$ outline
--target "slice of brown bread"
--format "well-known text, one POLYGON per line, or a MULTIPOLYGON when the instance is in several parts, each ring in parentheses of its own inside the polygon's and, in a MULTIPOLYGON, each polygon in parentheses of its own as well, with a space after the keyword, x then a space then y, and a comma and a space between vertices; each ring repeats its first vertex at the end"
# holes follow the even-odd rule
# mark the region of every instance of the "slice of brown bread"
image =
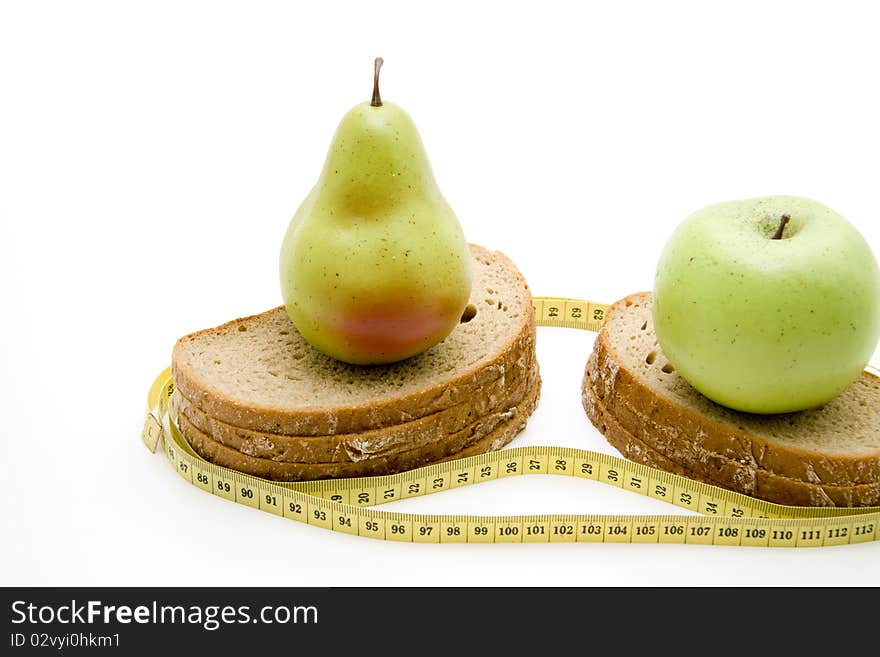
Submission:
POLYGON ((521 370, 528 378, 523 378, 518 367, 514 370, 515 376, 496 379, 477 390, 471 400, 414 420, 384 428, 362 432, 324 436, 294 436, 256 431, 225 423, 212 417, 181 395, 179 390, 174 392, 178 410, 195 428, 219 442, 250 456, 294 463, 354 462, 424 446, 436 441, 443 440, 496 410, 505 409, 521 400, 530 386, 537 370, 530 353, 524 352, 521 356, 528 369, 521 370))
POLYGON ((593 357, 585 375, 584 388, 592 387, 595 396, 629 433, 667 455, 676 453, 676 449, 730 460, 743 466, 741 476, 754 479, 761 470, 797 481, 843 487, 880 482, 880 379, 866 371, 842 394, 821 408, 790 414, 767 416, 742 413, 719 406, 698 393, 677 374, 660 351, 651 325, 651 293, 640 293, 625 298, 612 306, 606 316, 606 323, 596 340, 593 357))
MULTIPOLYGON (((818 506, 831 506, 872 505, 880 501, 880 483, 845 486, 830 484, 814 484, 782 475, 707 451, 684 439, 674 436, 651 419, 647 421, 626 401, 616 406, 616 413, 611 415, 603 405, 595 401, 605 418, 611 417, 620 428, 646 448, 655 450, 659 455, 683 466, 696 478, 720 485, 746 494, 781 503, 818 506), (778 497, 767 497, 774 494, 778 497)), ((590 385, 589 392, 594 401, 598 397, 597 390, 590 385)), ((584 405, 590 404, 585 392, 584 405)))
POLYGON ((183 396, 214 418, 230 424, 259 431, 301 436, 359 432, 409 421, 468 401, 480 387, 500 377, 514 376, 515 369, 522 366, 521 353, 534 350, 535 319, 529 287, 513 263, 504 255, 472 244, 473 283, 470 301, 459 326, 439 344, 417 356, 395 364, 369 367, 349 365, 320 354, 303 340, 281 307, 186 336, 177 341, 172 354, 172 375, 183 396))
POLYGON ((584 406, 590 419, 612 445, 630 460, 700 481, 737 491, 751 496, 780 504, 799 506, 875 506, 880 504, 880 483, 849 486, 816 485, 780 476, 761 469, 743 474, 743 470, 732 464, 740 465, 720 457, 706 458, 680 449, 672 458, 655 449, 626 430, 614 415, 608 412, 602 404, 596 400, 594 392, 590 386, 584 390, 584 406))
POLYGON ((540 376, 536 374, 534 382, 522 401, 516 405, 492 414, 472 424, 469 428, 423 447, 355 462, 341 462, 316 464, 286 463, 250 456, 217 442, 188 423, 184 416, 178 416, 181 433, 197 453, 208 461, 259 477, 280 481, 292 481, 392 474, 440 461, 473 455, 498 449, 512 440, 525 426, 528 418, 536 406, 540 392, 540 376))

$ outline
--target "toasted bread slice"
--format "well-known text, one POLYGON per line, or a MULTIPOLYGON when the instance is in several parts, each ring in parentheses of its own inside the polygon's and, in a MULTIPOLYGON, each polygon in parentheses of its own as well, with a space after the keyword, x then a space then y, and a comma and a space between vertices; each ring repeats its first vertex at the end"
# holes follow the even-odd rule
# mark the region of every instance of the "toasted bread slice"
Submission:
POLYGON ((534 350, 536 324, 529 287, 513 263, 503 254, 472 245, 473 281, 471 299, 458 327, 438 345, 415 357, 390 365, 365 367, 349 365, 320 354, 303 340, 281 307, 183 337, 176 343, 172 355, 172 375, 182 395, 217 420, 254 431, 303 436, 361 432, 407 422, 469 401, 482 386, 502 377, 518 376, 517 369, 526 366, 521 354, 534 350))
POLYGON ((612 416, 628 434, 669 459, 691 469, 696 476, 715 477, 714 482, 725 485, 747 492, 759 478, 771 475, 822 487, 849 488, 880 483, 880 378, 865 371, 846 391, 821 408, 775 416, 745 414, 725 408, 705 398, 684 381, 664 357, 653 333, 650 292, 629 296, 610 307, 604 327, 597 338, 584 380, 584 407, 599 401, 606 414, 612 416))
POLYGON ((478 454, 498 449, 512 440, 525 426, 538 401, 540 390, 540 377, 535 369, 532 384, 522 401, 478 420, 463 430, 422 447, 354 462, 312 463, 286 463, 247 455, 214 440, 194 427, 184 416, 178 415, 180 430, 194 450, 208 461, 259 477, 281 481, 291 481, 347 477, 384 475, 411 469, 439 461, 478 454))
POLYGON ((537 366, 533 361, 533 354, 524 351, 520 358, 524 360, 528 369, 515 367, 513 377, 501 377, 478 389, 471 400, 408 422, 362 432, 321 436, 295 436, 257 431, 239 427, 217 420, 175 391, 179 412, 198 430, 217 441, 250 456, 294 463, 355 462, 425 446, 445 439, 484 417, 500 409, 505 409, 520 402, 531 385, 537 366))

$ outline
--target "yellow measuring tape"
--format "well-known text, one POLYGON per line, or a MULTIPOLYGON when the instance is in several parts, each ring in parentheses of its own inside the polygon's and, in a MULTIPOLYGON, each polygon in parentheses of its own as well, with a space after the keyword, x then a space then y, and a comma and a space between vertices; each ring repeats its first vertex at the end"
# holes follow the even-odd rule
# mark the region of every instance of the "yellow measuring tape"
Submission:
MULTIPOLYGON (((188 483, 228 500, 325 529, 386 540, 422 543, 529 543, 536 542, 674 543, 784 547, 816 547, 880 540, 880 507, 844 508, 793 507, 774 504, 606 454, 577 449, 549 446, 511 448, 386 476, 287 483, 268 481, 205 461, 193 451, 175 425, 174 387, 169 368, 154 381, 147 397, 148 410, 141 438, 152 452, 160 443, 173 466, 188 483), (506 477, 531 474, 553 474, 594 480, 669 503, 703 515, 547 515, 513 516, 430 515, 379 511, 376 505, 506 477)), ((534 301, 538 325, 600 330, 608 304, 572 299, 536 297, 534 301)))

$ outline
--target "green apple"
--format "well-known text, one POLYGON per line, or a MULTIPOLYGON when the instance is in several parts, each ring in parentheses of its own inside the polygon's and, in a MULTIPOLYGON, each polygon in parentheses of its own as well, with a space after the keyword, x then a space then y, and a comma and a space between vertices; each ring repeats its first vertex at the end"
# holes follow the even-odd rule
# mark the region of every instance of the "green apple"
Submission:
POLYGON ((822 405, 843 391, 861 372, 874 352, 880 333, 880 270, 868 244, 854 227, 830 208, 811 200, 787 195, 723 203, 707 207, 691 215, 676 229, 663 250, 656 272, 653 305, 654 328, 662 351, 684 379, 712 401, 737 410, 764 414, 797 411, 822 405))

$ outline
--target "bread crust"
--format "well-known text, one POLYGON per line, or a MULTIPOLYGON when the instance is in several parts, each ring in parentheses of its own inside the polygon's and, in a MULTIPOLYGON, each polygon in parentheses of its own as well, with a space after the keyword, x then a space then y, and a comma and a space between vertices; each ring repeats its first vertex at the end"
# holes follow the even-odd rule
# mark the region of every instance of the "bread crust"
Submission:
MULTIPOLYGON (((319 408, 314 406, 266 407, 240 401, 223 394, 211 382, 188 367, 184 356, 191 343, 203 335, 245 325, 249 322, 258 321, 261 315, 236 320, 215 328, 190 334, 178 340, 172 353, 172 375, 181 394, 209 415, 228 424, 257 431, 302 436, 355 433, 407 422, 467 402, 480 389, 498 378, 511 376, 523 352, 533 352, 536 332, 536 321, 527 283, 513 263, 502 253, 489 251, 476 245, 471 245, 471 255, 477 265, 497 267, 508 277, 511 286, 528 298, 518 317, 510 319, 521 323, 520 329, 499 344, 486 344, 488 352, 467 370, 446 378, 439 376, 433 385, 366 403, 354 403, 319 408)), ((477 306, 484 301, 485 290, 479 289, 476 277, 470 303, 477 306)), ((282 306, 268 313, 284 311, 282 306)))
MULTIPOLYGON (((630 419, 629 431, 643 425, 654 441, 664 441, 663 444, 696 449, 703 453, 739 463, 747 470, 765 471, 805 483, 847 487, 880 482, 880 453, 853 456, 823 453, 773 441, 766 437, 740 430, 735 423, 737 417, 746 415, 713 404, 715 417, 696 412, 656 392, 636 373, 621 364, 621 359, 617 357, 611 333, 603 328, 597 337, 594 348, 594 365, 585 371, 584 388, 591 384, 598 398, 619 421, 630 419)), ((606 326, 631 306, 651 304, 651 292, 641 292, 624 298, 611 306, 606 316, 606 326)), ((878 377, 864 371, 860 376, 865 383, 878 377)), ((841 395, 854 394, 855 385, 841 395)), ((786 416, 795 422, 799 413, 786 416)), ((748 416, 750 421, 762 421, 754 416, 748 416)))
POLYGON ((613 413, 609 412, 597 398, 591 386, 585 386, 583 394, 583 404, 588 417, 606 438, 608 442, 630 460, 686 477, 739 492, 750 496, 779 504, 797 506, 874 506, 880 504, 880 484, 867 484, 851 486, 816 485, 783 477, 764 470, 751 470, 744 476, 741 468, 723 457, 702 456, 698 453, 679 449, 672 458, 647 442, 653 432, 645 431, 642 441, 626 429, 613 413))
POLYGON ((437 462, 470 456, 498 449, 511 441, 526 425, 527 420, 536 407, 540 395, 541 381, 536 369, 534 381, 522 401, 473 423, 470 427, 446 438, 422 447, 354 462, 316 463, 286 463, 249 456, 214 440, 197 429, 182 416, 178 428, 195 451, 203 458, 211 462, 259 477, 279 481, 295 481, 347 477, 386 475, 411 469, 437 462))
POLYGON ((255 457, 294 463, 354 462, 405 451, 443 440, 467 427, 474 422, 500 409, 519 403, 533 382, 536 371, 533 353, 522 353, 512 376, 498 378, 475 392, 472 398, 465 402, 411 421, 365 432, 324 436, 295 436, 257 431, 239 427, 217 420, 176 391, 178 410, 196 429, 226 446, 255 457))

